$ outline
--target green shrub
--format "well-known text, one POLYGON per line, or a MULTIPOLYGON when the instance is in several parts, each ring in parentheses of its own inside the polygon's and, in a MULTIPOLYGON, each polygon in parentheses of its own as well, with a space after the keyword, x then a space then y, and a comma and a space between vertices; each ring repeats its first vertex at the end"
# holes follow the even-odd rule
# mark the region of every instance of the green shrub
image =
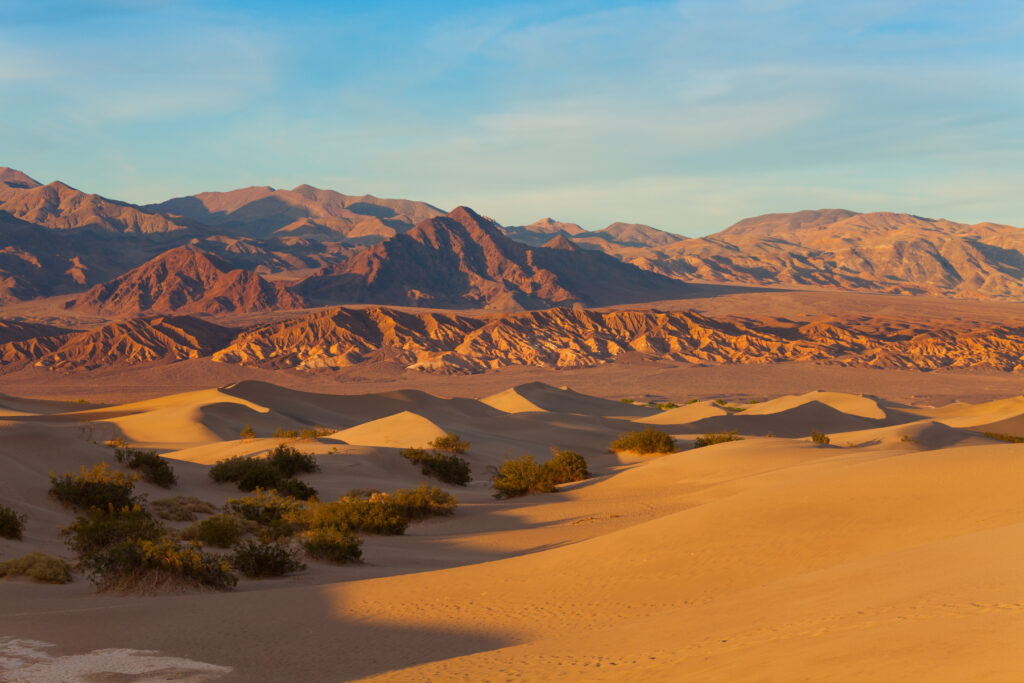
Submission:
POLYGON ((121 472, 112 470, 106 462, 101 462, 87 470, 83 465, 79 476, 68 472, 63 475, 50 474, 51 486, 49 493, 65 505, 80 509, 87 509, 93 506, 122 508, 133 505, 137 502, 134 492, 134 482, 138 479, 138 475, 128 476, 121 472))
POLYGON ((228 514, 220 514, 208 518, 182 531, 182 536, 187 540, 195 540, 203 544, 223 548, 230 547, 239 541, 244 530, 242 523, 239 518, 228 514))
POLYGON ((533 457, 528 455, 517 458, 508 458, 493 472, 492 485, 496 492, 495 497, 501 498, 518 496, 536 492, 553 492, 557 490, 553 475, 548 469, 538 464, 533 457))
POLYGON ((715 444, 741 440, 743 440, 743 437, 738 436, 736 430, 731 431, 727 431, 707 433, 702 436, 697 437, 694 442, 694 448, 699 448, 715 444))
POLYGON ((435 486, 421 485, 415 489, 400 489, 393 492, 390 497, 391 502, 399 508, 404 516, 412 521, 432 516, 444 516, 453 514, 457 507, 457 498, 435 486))
POLYGON ((1024 442, 1024 437, 1021 437, 1003 433, 987 432, 983 432, 983 436, 992 439, 999 440, 1011 443, 1020 443, 1024 442))
POLYGON ((347 491, 344 497, 357 498, 368 498, 374 495, 384 493, 381 490, 373 488, 354 488, 347 491))
POLYGON ((252 424, 248 424, 240 431, 240 438, 248 440, 255 438, 255 433, 251 425, 252 424))
POLYGON ((679 407, 677 403, 671 402, 666 402, 662 403, 655 404, 657 408, 663 411, 665 411, 679 407))
POLYGON ((822 445, 830 445, 830 438, 824 433, 812 430, 811 437, 812 441, 817 444, 822 445))
POLYGON ((546 462, 543 466, 551 476, 554 484, 561 484, 578 481, 588 478, 590 475, 586 461, 580 454, 567 450, 565 451, 556 451, 552 459, 546 462))
POLYGON ((630 398, 621 398, 618 400, 622 403, 629 404, 633 404, 634 400, 630 398))
POLYGON ((161 589, 175 589, 184 587, 226 589, 235 585, 236 580, 227 563, 215 557, 204 554, 199 547, 182 545, 167 536, 165 527, 142 508, 137 505, 118 509, 111 506, 105 509, 94 507, 61 531, 67 545, 78 555, 80 564, 100 590, 149 591, 161 589))
POLYGON ((154 515, 162 519, 181 522, 196 521, 196 514, 211 514, 217 511, 216 507, 212 504, 191 496, 177 496, 175 497, 155 500, 149 505, 154 515))
POLYGON ((300 452, 283 444, 277 446, 264 458, 236 456, 219 461, 210 469, 209 475, 215 483, 234 482, 241 491, 252 491, 258 489, 276 489, 298 498, 307 499, 316 495, 316 490, 308 485, 292 478, 295 473, 318 471, 319 467, 313 455, 300 452))
POLYGON ((471 470, 468 461, 453 453, 439 453, 435 451, 428 452, 422 449, 410 448, 401 451, 401 455, 413 463, 420 465, 422 474, 426 476, 434 476, 446 483, 464 486, 471 480, 471 470))
POLYGON ((281 496, 275 491, 266 491, 257 488, 252 495, 227 501, 225 507, 228 511, 263 526, 269 526, 284 522, 295 513, 303 508, 303 502, 289 496, 281 496))
POLYGON ((300 543, 310 557, 338 564, 360 561, 362 555, 361 547, 362 541, 350 532, 331 527, 320 527, 301 533, 298 538, 300 543))
POLYGON ((685 401, 685 405, 689 405, 694 404, 699 402, 699 399, 695 398, 685 401))
POLYGON ((637 431, 621 434, 611 445, 611 449, 615 451, 632 451, 639 454, 662 453, 674 452, 676 448, 674 440, 666 433, 648 427, 642 431, 637 431))
POLYGON ((281 576, 303 570, 305 566, 298 557, 297 552, 285 543, 275 542, 246 540, 237 545, 231 556, 230 562, 233 567, 246 576, 252 578, 262 577, 281 576))
POLYGON ((300 500, 308 500, 317 497, 318 493, 315 488, 297 479, 291 478, 279 479, 276 484, 275 488, 280 494, 293 497, 300 500))
POLYGON ((281 477, 289 478, 301 473, 311 473, 319 471, 319 466, 314 455, 300 452, 296 449, 279 443, 268 455, 266 461, 278 471, 281 477))
POLYGON ((471 446, 470 442, 464 440, 455 433, 449 432, 445 436, 434 439, 429 445, 436 450, 451 454, 460 455, 465 454, 471 446))
POLYGON ((305 508, 290 516, 289 520, 310 529, 329 527, 351 532, 363 532, 384 535, 399 535, 404 533, 410 521, 402 507, 386 494, 375 494, 367 498, 342 498, 332 502, 310 501, 305 508))
POLYGON ((115 457, 120 464, 141 472, 143 480, 164 488, 169 488, 177 482, 177 478, 167 460, 161 457, 154 451, 149 451, 127 448, 116 448, 115 457))
POLYGON ((26 522, 26 516, 7 506, 0 505, 0 537, 15 540, 21 540, 26 522))
POLYGON ((276 438, 292 439, 296 439, 300 436, 298 430, 286 430, 282 428, 278 428, 272 435, 276 438))
POLYGON ((42 552, 37 551, 16 559, 0 562, 0 577, 26 576, 37 582, 45 583, 62 584, 70 582, 72 578, 70 567, 65 561, 42 552))

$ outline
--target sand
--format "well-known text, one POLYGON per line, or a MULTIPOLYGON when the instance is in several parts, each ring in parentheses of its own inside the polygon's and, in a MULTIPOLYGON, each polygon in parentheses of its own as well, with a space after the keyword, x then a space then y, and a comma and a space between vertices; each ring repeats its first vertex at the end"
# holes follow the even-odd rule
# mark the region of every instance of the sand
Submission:
MULTIPOLYGON (((281 579, 241 582, 235 591, 146 597, 97 594, 81 575, 63 587, 0 579, 0 680, 420 681, 677 680, 1021 680, 1024 670, 1024 446, 985 438, 979 425, 1015 426, 1024 409, 1019 399, 931 407, 842 392, 799 392, 750 405, 737 414, 705 402, 663 411, 532 382, 457 400, 413 390, 321 395, 254 381, 85 411, 3 397, 12 414, 0 414, 0 500, 30 515, 24 541, 0 540, 0 560, 38 549, 68 556, 55 531, 73 516, 46 495, 49 473, 113 459, 101 438, 113 433, 164 452, 180 477, 173 494, 194 495, 220 505, 238 490, 209 481, 207 467, 224 456, 261 454, 278 443, 270 429, 323 425, 337 430, 319 439, 289 442, 318 456, 323 471, 303 477, 329 499, 357 486, 392 490, 424 479, 398 452, 451 430, 469 439, 474 481, 466 488, 444 486, 461 500, 455 516, 416 523, 401 537, 366 536, 363 564, 338 567, 310 560, 308 571, 281 579), (552 493, 495 501, 485 471, 511 453, 545 457, 552 446, 575 449, 587 458, 593 477, 552 493), (617 433, 648 426, 663 428, 679 437, 679 452, 655 457, 618 456, 606 449, 617 433), (691 450, 693 436, 714 429, 736 429, 745 439, 691 450), (809 439, 812 430, 828 432, 832 445, 820 446, 809 439), (257 438, 240 439, 237 431, 252 421, 257 438)), ((169 494, 142 484, 151 499, 169 494)))

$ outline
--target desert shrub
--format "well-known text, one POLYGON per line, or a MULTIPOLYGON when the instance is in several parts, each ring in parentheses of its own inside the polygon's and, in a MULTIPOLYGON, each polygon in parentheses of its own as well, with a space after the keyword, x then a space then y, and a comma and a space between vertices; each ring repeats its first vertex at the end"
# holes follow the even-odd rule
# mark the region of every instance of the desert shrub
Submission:
POLYGON ((72 578, 70 567, 65 561, 42 552, 37 551, 21 557, 0 563, 0 577, 8 577, 25 576, 37 582, 60 584, 71 582, 72 578))
POLYGON ((495 497, 512 497, 537 492, 552 492, 557 490, 552 473, 536 462, 533 456, 524 456, 517 458, 508 458, 493 472, 492 485, 496 492, 495 497))
POLYGON ((637 431, 621 434, 611 445, 611 449, 615 451, 633 451, 640 454, 661 453, 669 453, 677 450, 674 440, 666 433, 648 427, 642 431, 637 431))
POLYGON ((182 522, 195 521, 197 514, 211 514, 217 511, 216 507, 212 504, 191 496, 174 496, 176 497, 155 500, 150 504, 150 508, 154 515, 165 520, 182 522))
POLYGON ((7 506, 0 505, 0 537, 15 540, 21 540, 26 521, 26 516, 7 506))
POLYGON ((315 488, 297 479, 291 478, 285 478, 277 481, 275 488, 280 494, 302 500, 308 500, 317 497, 318 493, 315 488))
POLYGON ((691 399, 690 399, 685 402, 685 405, 691 405, 699 402, 699 399, 695 398, 691 399))
POLYGON ((471 480, 471 470, 468 461, 454 453, 441 453, 434 451, 427 451, 423 449, 409 448, 401 451, 401 455, 415 464, 420 465, 422 474, 426 476, 434 476, 446 483, 464 486, 471 480))
POLYGON ((618 400, 622 403, 629 404, 633 404, 634 400, 630 398, 621 398, 618 400))
POLYGON ((905 434, 900 437, 901 442, 911 443, 915 443, 915 444, 919 443, 919 440, 909 435, 905 434))
POLYGON ((824 433, 812 430, 811 437, 812 441, 817 444, 822 445, 830 445, 830 437, 825 434, 824 433))
POLYGON ((543 465, 552 478, 555 485, 583 480, 590 476, 586 461, 580 454, 567 450, 565 451, 556 451, 553 457, 543 465))
POLYGON ((316 490, 308 485, 293 478, 296 473, 318 471, 319 467, 314 456, 281 444, 276 447, 264 458, 236 456, 219 461, 210 469, 209 474, 212 480, 217 483, 234 482, 241 491, 252 491, 258 489, 276 489, 298 498, 307 499, 316 495, 316 490))
POLYGON ((729 405, 723 405, 722 407, 726 410, 730 412, 737 413, 743 412, 747 410, 747 408, 729 405))
POLYGON ((83 465, 79 476, 68 472, 63 475, 50 474, 51 486, 49 493, 65 505, 80 509, 86 509, 93 506, 121 508, 135 504, 137 500, 134 494, 134 482, 138 479, 138 475, 128 476, 121 472, 112 470, 106 462, 100 462, 87 470, 83 465))
POLYGON ((220 514, 208 518, 183 530, 182 537, 188 540, 195 540, 206 545, 224 548, 230 547, 239 541, 244 530, 243 525, 240 519, 230 514, 220 514))
POLYGON ((236 456, 216 462, 209 471, 210 478, 216 483, 233 482, 243 491, 251 491, 257 488, 269 489, 275 487, 281 476, 278 470, 265 459, 245 456, 236 456))
POLYGON ((455 433, 449 432, 445 436, 434 439, 429 445, 434 449, 451 454, 461 455, 466 453, 471 446, 470 442, 464 440, 455 433))
POLYGON ((248 424, 240 431, 240 438, 245 439, 251 439, 255 438, 255 433, 251 425, 252 424, 248 424))
POLYGON ((346 492, 345 497, 356 498, 368 498, 374 495, 384 493, 381 490, 373 488, 353 488, 355 489, 350 489, 346 492))
POLYGON ((319 527, 299 534, 298 540, 310 557, 338 564, 360 561, 362 555, 361 547, 362 541, 350 532, 331 527, 319 527))
POLYGON ((399 535, 404 533, 410 521, 402 507, 387 494, 375 494, 367 498, 341 498, 336 501, 326 502, 313 501, 289 517, 290 521, 310 529, 329 527, 351 532, 363 532, 384 535, 399 535))
POLYGON ((717 399, 713 402, 721 406, 725 406, 727 402, 723 399, 717 399))
POLYGON ((143 480, 164 488, 169 488, 176 483, 177 479, 168 461, 160 456, 154 451, 149 451, 127 448, 117 448, 114 453, 118 462, 134 470, 140 470, 143 480))
POLYGON ((225 507, 228 511, 263 526, 269 526, 284 522, 292 515, 303 508, 303 502, 289 496, 281 496, 275 491, 266 491, 257 488, 252 495, 226 501, 225 507))
POLYGON ((147 591, 161 588, 202 587, 225 589, 234 586, 236 580, 227 563, 215 557, 204 554, 199 547, 180 544, 167 536, 165 527, 139 505, 117 509, 110 505, 106 509, 94 507, 61 531, 67 545, 78 555, 80 564, 100 590, 147 591))
POLYGON ((664 403, 659 403, 654 406, 663 411, 665 411, 679 407, 677 403, 671 402, 662 402, 664 403))
POLYGON ((393 492, 390 497, 391 502, 400 508, 405 517, 411 520, 421 519, 432 516, 439 516, 452 515, 457 507, 457 498, 435 486, 421 485, 415 489, 400 489, 393 492))
POLYGON ((298 430, 286 430, 282 428, 278 428, 272 435, 276 438, 292 439, 296 439, 300 436, 298 430))
POLYGON ((257 541, 247 540, 238 544, 230 558, 231 566, 249 578, 280 576, 296 572, 305 569, 305 565, 300 560, 297 552, 287 544, 274 541, 257 541))
POLYGON ((992 439, 999 440, 1011 443, 1020 443, 1024 442, 1024 437, 1021 437, 1003 433, 987 432, 983 432, 983 436, 992 439))
POLYGON ((743 437, 738 436, 736 430, 731 431, 726 431, 707 433, 696 438, 694 442, 694 448, 698 448, 720 443, 743 440, 743 437))
POLYGON ((300 473, 310 473, 319 471, 319 466, 314 455, 309 453, 302 453, 296 449, 279 443, 267 456, 266 461, 278 471, 282 477, 290 478, 300 473))

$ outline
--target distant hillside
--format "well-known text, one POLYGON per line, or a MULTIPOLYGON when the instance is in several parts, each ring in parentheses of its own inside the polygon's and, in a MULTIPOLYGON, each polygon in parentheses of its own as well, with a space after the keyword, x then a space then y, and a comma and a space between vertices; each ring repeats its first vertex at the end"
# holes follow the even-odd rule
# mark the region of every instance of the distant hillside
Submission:
POLYGON ((645 272, 599 253, 526 246, 505 236, 497 224, 462 206, 448 214, 423 221, 410 231, 355 253, 349 260, 327 267, 296 285, 298 291, 309 301, 327 303, 378 303, 396 305, 474 307, 513 310, 542 308, 558 304, 604 305, 683 296, 686 287, 667 278, 645 272))

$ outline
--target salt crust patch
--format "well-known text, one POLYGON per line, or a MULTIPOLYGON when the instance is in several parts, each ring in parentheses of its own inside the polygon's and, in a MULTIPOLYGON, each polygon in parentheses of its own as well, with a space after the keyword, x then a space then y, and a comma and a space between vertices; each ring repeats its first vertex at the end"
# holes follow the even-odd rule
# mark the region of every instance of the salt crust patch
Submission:
POLYGON ((183 682, 215 681, 230 672, 231 668, 181 658, 160 656, 154 651, 123 649, 102 649, 83 654, 51 657, 45 650, 55 646, 48 642, 0 637, 0 681, 7 683, 51 683, 55 681, 90 683, 130 680, 134 683, 183 682))

